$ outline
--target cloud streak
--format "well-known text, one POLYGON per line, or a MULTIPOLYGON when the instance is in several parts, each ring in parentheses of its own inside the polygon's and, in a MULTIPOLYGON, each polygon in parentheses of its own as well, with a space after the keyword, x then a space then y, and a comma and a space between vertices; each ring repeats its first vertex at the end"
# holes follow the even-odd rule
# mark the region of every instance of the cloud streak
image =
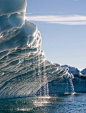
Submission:
POLYGON ((37 21, 50 23, 57 24, 71 25, 86 25, 86 16, 78 15, 43 15, 39 16, 41 15, 38 15, 34 16, 26 16, 26 18, 30 21, 37 21))

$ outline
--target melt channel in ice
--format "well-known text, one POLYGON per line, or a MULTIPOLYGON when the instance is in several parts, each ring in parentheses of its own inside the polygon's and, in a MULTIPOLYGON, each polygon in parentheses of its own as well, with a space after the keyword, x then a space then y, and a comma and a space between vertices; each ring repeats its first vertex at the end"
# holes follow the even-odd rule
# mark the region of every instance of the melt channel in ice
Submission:
POLYGON ((64 68, 60 68, 60 65, 58 64, 53 64, 46 60, 46 59, 45 55, 43 51, 41 51, 41 36, 39 31, 38 30, 36 25, 30 22, 25 19, 26 5, 26 0, 0 0, 0 98, 7 98, 20 97, 32 95, 39 89, 44 85, 49 82, 65 75, 67 75, 68 70, 64 68))

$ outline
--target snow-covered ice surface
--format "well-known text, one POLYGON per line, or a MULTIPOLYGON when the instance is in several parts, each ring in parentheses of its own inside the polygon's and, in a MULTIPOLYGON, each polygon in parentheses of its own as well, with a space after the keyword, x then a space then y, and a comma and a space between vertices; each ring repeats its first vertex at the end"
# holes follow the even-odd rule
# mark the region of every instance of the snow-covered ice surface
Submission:
POLYGON ((71 74, 75 75, 82 76, 82 75, 79 69, 75 67, 68 65, 61 65, 61 67, 65 68, 63 67, 68 68, 68 72, 71 74))
POLYGON ((67 74, 67 78, 70 77, 68 73, 68 69, 66 68, 61 68, 59 64, 52 64, 51 62, 47 61, 45 55, 43 51, 41 51, 41 35, 39 31, 38 30, 36 25, 26 20, 25 16, 26 8, 26 0, 0 0, 0 98, 11 98, 16 97, 31 96, 42 86, 51 81, 62 77, 67 74))

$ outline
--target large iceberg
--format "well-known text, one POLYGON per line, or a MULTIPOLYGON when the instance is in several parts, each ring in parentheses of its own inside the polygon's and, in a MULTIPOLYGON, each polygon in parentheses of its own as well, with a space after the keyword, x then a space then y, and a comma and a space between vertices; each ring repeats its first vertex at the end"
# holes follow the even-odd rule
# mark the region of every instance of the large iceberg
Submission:
POLYGON ((25 18, 26 6, 26 0, 0 0, 0 98, 10 98, 17 97, 30 96, 34 94, 39 89, 44 85, 49 82, 56 79, 60 78, 64 76, 71 78, 69 74, 68 73, 68 69, 66 68, 61 68, 59 64, 53 64, 47 60, 43 51, 41 51, 41 35, 39 31, 38 30, 36 25, 26 20, 28 19, 25 18))

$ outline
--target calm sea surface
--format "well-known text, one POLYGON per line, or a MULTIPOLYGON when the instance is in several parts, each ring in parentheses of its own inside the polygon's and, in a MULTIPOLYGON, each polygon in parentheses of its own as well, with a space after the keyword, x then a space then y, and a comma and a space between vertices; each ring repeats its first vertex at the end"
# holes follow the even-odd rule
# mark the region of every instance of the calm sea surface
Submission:
POLYGON ((12 99, 8 99, 0 100, 0 113, 86 113, 86 94, 76 94, 72 95, 54 95, 50 96, 34 97, 28 97, 20 98, 12 99))

